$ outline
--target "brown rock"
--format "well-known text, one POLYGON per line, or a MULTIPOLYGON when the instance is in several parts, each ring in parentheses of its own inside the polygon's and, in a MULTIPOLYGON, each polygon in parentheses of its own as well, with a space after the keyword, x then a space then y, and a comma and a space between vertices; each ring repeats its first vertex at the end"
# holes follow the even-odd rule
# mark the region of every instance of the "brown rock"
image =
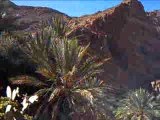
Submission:
POLYGON ((124 85, 130 88, 134 88, 143 87, 147 88, 150 87, 150 81, 153 81, 155 79, 159 79, 160 75, 160 70, 159 57, 160 48, 159 50, 160 42, 159 43, 160 38, 159 23, 160 19, 157 18, 157 13, 153 16, 151 12, 149 15, 145 12, 143 6, 139 1, 135 0, 124 0, 121 4, 115 7, 96 14, 75 19, 73 19, 70 21, 72 29, 70 36, 75 35, 84 35, 79 40, 84 43, 87 42, 91 42, 91 47, 95 52, 96 56, 107 56, 112 58, 112 60, 104 65, 104 72, 101 76, 101 78, 120 85, 124 85))
POLYGON ((84 16, 77 18, 71 18, 66 15, 54 10, 46 8, 38 7, 29 7, 23 6, 17 7, 9 11, 8 13, 18 17, 15 21, 18 30, 25 30, 25 31, 37 29, 38 23, 42 20, 46 20, 57 15, 63 16, 66 20, 70 20, 68 23, 72 30, 68 33, 68 37, 77 35, 81 45, 87 44, 89 41, 91 44, 92 53, 101 58, 106 57, 111 57, 112 59, 102 67, 104 68, 104 74, 101 74, 101 79, 105 80, 115 85, 120 86, 126 86, 130 88, 136 88, 143 87, 147 88, 150 87, 150 82, 156 79, 160 79, 160 47, 160 11, 145 12, 142 4, 137 0, 124 0, 121 4, 117 6, 95 14, 88 16, 84 16))

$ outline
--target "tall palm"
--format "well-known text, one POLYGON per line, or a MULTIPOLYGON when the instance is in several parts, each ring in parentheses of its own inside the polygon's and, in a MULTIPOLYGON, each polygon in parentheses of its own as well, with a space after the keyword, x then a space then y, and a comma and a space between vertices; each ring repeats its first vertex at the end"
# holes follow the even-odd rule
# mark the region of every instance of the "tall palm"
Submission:
POLYGON ((116 118, 120 120, 159 120, 155 118, 157 118, 160 117, 160 116, 157 115, 160 115, 160 108, 158 108, 160 105, 154 96, 148 93, 146 90, 142 89, 139 89, 131 92, 129 92, 128 96, 124 99, 122 101, 119 108, 115 111, 116 115, 116 118))
MULTIPOLYGON (((62 37, 59 31, 53 31, 57 29, 49 27, 44 29, 33 37, 31 36, 29 37, 30 39, 27 44, 26 51, 27 55, 38 64, 37 72, 46 77, 46 81, 42 81, 49 86, 39 90, 37 93, 41 97, 43 101, 35 117, 36 120, 55 120, 60 119, 64 120, 71 119, 71 115, 72 116, 78 113, 84 113, 88 112, 89 113, 94 114, 92 107, 93 103, 93 96, 91 91, 95 88, 100 86, 103 82, 97 79, 97 74, 103 71, 99 67, 108 59, 100 60, 96 60, 96 57, 92 57, 87 51, 89 48, 89 44, 85 46, 78 46, 78 42, 75 38, 71 39, 68 39, 64 36, 62 37)), ((59 25, 55 25, 57 26, 63 28, 59 25)), ((60 25, 60 22, 56 23, 60 25)))

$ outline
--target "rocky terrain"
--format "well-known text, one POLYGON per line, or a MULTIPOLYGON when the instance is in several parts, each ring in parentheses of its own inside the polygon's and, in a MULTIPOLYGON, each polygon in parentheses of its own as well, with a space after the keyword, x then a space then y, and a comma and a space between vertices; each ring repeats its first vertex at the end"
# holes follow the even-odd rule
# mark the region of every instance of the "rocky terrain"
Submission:
POLYGON ((70 22, 72 29, 71 35, 76 35, 83 34, 83 36, 79 39, 83 42, 91 42, 91 46, 97 55, 102 56, 106 56, 111 57, 110 61, 104 65, 104 73, 101 77, 105 80, 118 83, 118 85, 125 85, 131 88, 145 87, 149 88, 150 82, 151 81, 159 79, 160 75, 160 67, 159 63, 160 57, 159 58, 160 52, 159 46, 160 44, 160 13, 157 11, 151 12, 149 13, 144 11, 143 5, 137 0, 124 0, 121 4, 117 6, 99 13, 94 14, 90 16, 87 16, 71 20, 70 22))
POLYGON ((4 18, 4 20, 0 22, 1 27, 2 26, 12 23, 13 29, 11 30, 22 31, 28 31, 32 30, 32 31, 36 30, 40 22, 48 20, 52 19, 51 18, 60 16, 64 17, 64 20, 69 20, 70 18, 70 17, 63 13, 59 12, 59 11, 48 8, 42 7, 23 6, 18 6, 11 2, 10 1, 6 2, 6 0, 4 0, 5 2, 4 4, 2 0, 2 4, 1 2, 0 6, 2 6, 0 11, 3 12, 5 11, 7 16, 11 17, 9 18, 4 18))
MULTIPOLYGON (((150 82, 156 80, 160 79, 160 24, 160 11, 146 12, 145 11, 142 3, 137 0, 125 0, 119 5, 101 12, 96 13, 92 15, 79 17, 80 18, 72 18, 64 14, 54 10, 48 8, 38 7, 16 6, 12 7, 12 6, 7 9, 7 14, 15 17, 13 22, 16 30, 22 30, 24 31, 35 30, 39 22, 43 20, 47 20, 58 15, 63 17, 68 23, 72 30, 68 34, 67 33, 68 37, 76 35, 77 36, 81 35, 78 39, 82 45, 90 42, 93 53, 99 57, 107 57, 111 58, 103 67, 105 72, 100 76, 103 80, 118 86, 116 87, 125 86, 131 88, 135 88, 144 87, 150 89, 150 82)), ((1 21, 0 26, 5 24, 1 21)))

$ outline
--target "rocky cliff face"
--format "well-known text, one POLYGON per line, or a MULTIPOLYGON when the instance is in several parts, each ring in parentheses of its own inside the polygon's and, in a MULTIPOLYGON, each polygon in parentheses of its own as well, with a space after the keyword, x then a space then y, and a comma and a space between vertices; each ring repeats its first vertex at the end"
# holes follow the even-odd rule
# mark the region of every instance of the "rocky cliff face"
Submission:
POLYGON ((107 80, 113 83, 120 85, 124 85, 130 88, 135 88, 142 87, 149 88, 149 82, 160 78, 160 47, 159 49, 160 44, 160 21, 159 12, 145 13, 143 6, 138 0, 124 0, 121 4, 115 7, 96 14, 75 19, 71 20, 69 24, 73 28, 69 36, 76 35, 83 35, 80 39, 79 37, 81 43, 91 42, 91 47, 95 52, 99 56, 106 56, 111 57, 110 61, 104 65, 104 72, 101 76, 102 79, 107 80))
POLYGON ((10 9, 8 13, 18 18, 15 21, 18 30, 31 30, 35 29, 40 21, 49 19, 54 16, 58 15, 62 16, 67 20, 69 20, 68 24, 72 29, 70 33, 68 33, 68 37, 76 35, 77 36, 81 35, 79 38, 79 43, 83 45, 89 42, 91 43, 91 48, 94 54, 101 58, 106 57, 112 58, 103 66, 104 72, 100 77, 104 80, 115 85, 120 86, 126 86, 130 88, 135 88, 142 87, 149 88, 150 82, 157 79, 160 79, 160 24, 160 11, 149 12, 145 12, 142 4, 137 0, 124 0, 121 4, 117 6, 95 14, 89 16, 85 16, 77 18, 71 18, 66 15, 54 10, 46 8, 30 7, 18 7, 10 9))

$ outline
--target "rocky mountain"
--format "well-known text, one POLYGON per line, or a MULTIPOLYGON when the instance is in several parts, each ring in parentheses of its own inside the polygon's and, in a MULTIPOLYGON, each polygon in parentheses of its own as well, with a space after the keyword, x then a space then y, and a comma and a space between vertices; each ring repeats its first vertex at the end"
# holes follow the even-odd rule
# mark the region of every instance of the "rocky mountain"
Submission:
POLYGON ((84 35, 80 39, 81 43, 91 42, 91 47, 95 52, 96 55, 101 56, 107 56, 111 58, 109 62, 104 65, 104 72, 101 76, 101 78, 108 81, 120 86, 120 85, 124 85, 130 88, 136 88, 140 87, 150 88, 150 82, 159 79, 160 75, 160 47, 159 49, 160 43, 160 15, 158 11, 150 12, 145 12, 142 4, 137 0, 124 0, 121 4, 117 6, 95 14, 74 19, 71 20, 69 24, 71 25, 72 29, 71 33, 68 35, 84 35))
POLYGON ((91 42, 91 48, 94 54, 101 58, 106 57, 112 58, 103 66, 104 72, 100 77, 104 80, 117 86, 117 87, 124 86, 131 88, 136 88, 141 87, 150 88, 150 82, 156 80, 160 79, 160 24, 160 11, 145 12, 144 8, 141 2, 137 0, 125 0, 119 5, 101 12, 96 13, 92 15, 75 18, 71 18, 64 14, 54 10, 48 8, 38 7, 17 6, 13 8, 8 9, 8 14, 16 17, 16 20, 14 22, 18 30, 35 30, 38 24, 42 20, 46 20, 57 15, 63 16, 66 20, 71 28, 71 32, 68 33, 68 37, 76 35, 77 36, 82 35, 78 38, 81 45, 91 42))
MULTIPOLYGON (((8 0, 0 0, 0 6, 3 6, 1 8, 3 8, 2 10, 0 9, 0 13, 2 12, 6 12, 6 18, 0 21, 0 25, 5 27, 6 28, 4 25, 8 25, 8 24, 12 23, 12 30, 21 31, 28 31, 32 30, 32 31, 36 30, 39 25, 40 22, 43 21, 50 20, 51 18, 59 16, 64 17, 65 21, 66 20, 70 19, 70 17, 63 13, 59 12, 59 11, 44 7, 40 7, 24 6, 18 6, 8 0)), ((1 27, 0 31, 2 28, 1 26, 0 29, 1 27)))
POLYGON ((8 0, 0 0, 0 10, 6 9, 10 7, 12 7, 12 8, 17 6, 12 2, 8 0))

